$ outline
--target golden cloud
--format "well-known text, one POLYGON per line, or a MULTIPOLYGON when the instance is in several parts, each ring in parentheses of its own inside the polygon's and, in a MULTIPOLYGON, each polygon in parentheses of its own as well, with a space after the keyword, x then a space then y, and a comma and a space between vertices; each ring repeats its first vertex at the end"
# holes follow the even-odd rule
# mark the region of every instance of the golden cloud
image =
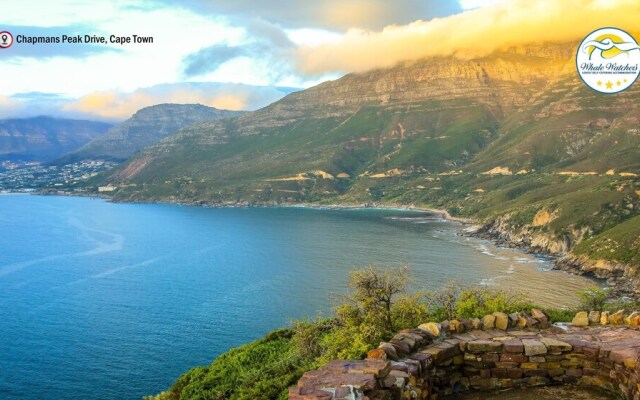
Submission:
POLYGON ((446 56, 453 55, 464 58, 486 55, 501 47, 526 43, 561 42, 581 39, 593 30, 607 26, 613 26, 630 31, 637 30, 637 22, 640 17, 640 2, 635 0, 511 0, 486 7, 428 21, 418 21, 402 26, 389 26, 378 32, 357 29, 350 30, 338 41, 315 46, 299 47, 296 58, 300 70, 308 74, 318 74, 335 71, 346 72, 358 72, 394 65, 403 60, 412 60, 432 56, 446 56))
POLYGON ((250 110, 264 106, 282 97, 285 93, 275 88, 254 86, 238 84, 186 84, 175 84, 159 85, 155 87, 140 89, 130 93, 125 93, 114 91, 106 91, 94 92, 66 104, 62 108, 65 112, 88 115, 108 119, 126 119, 140 109, 145 107, 163 103, 192 104, 202 104, 220 109, 235 110, 250 110))

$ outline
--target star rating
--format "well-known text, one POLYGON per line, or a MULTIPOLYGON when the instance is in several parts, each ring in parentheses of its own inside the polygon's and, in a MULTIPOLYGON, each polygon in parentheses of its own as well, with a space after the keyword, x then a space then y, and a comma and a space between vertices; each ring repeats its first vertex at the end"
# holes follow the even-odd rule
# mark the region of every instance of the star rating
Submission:
POLYGON ((599 80, 597 83, 597 86, 601 86, 602 84, 601 80, 600 82, 599 80))
POLYGON ((609 80, 606 84, 606 88, 608 89, 612 89, 613 87, 613 83, 610 81, 609 80))
POLYGON ((623 82, 626 83, 627 83, 627 79, 624 79, 623 82))
POLYGON ((621 81, 618 80, 616 83, 618 87, 619 86, 621 85, 621 81))

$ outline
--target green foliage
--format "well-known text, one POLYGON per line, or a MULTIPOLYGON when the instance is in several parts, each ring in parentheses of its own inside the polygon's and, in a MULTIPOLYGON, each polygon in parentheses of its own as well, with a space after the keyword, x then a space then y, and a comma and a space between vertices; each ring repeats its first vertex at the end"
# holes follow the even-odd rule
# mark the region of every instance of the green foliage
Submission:
POLYGON ((532 307, 523 294, 515 293, 498 289, 477 286, 468 288, 462 290, 455 306, 457 317, 474 318, 480 318, 485 315, 498 311, 506 313, 512 313, 529 309, 532 307))
MULTIPOLYGON (((334 359, 361 359, 381 341, 388 341, 398 330, 415 327, 424 322, 458 318, 480 317, 498 311, 509 313, 533 308, 522 295, 503 290, 481 286, 464 287, 456 281, 450 281, 437 291, 411 294, 405 293, 410 276, 406 265, 398 268, 384 269, 370 267, 353 271, 350 275, 349 285, 351 290, 342 303, 335 308, 335 318, 294 321, 289 329, 282 329, 268 334, 264 338, 229 351, 221 355, 208 367, 196 367, 182 375, 169 390, 146 400, 213 400, 286 399, 289 386, 293 385, 304 373, 334 359)), ((553 322, 567 322, 573 318, 576 310, 561 310, 545 309, 553 322)), ((593 304, 601 304, 601 289, 593 289, 587 297, 593 304)), ((607 303, 607 307, 628 308, 630 303, 607 303)))
POLYGON ((292 331, 288 330, 282 330, 271 333, 265 338, 231 350, 221 355, 209 367, 196 367, 182 375, 169 390, 149 399, 158 400, 212 400, 232 399, 245 400, 254 399, 271 399, 286 398, 286 392, 288 387, 296 382, 304 371, 311 369, 315 365, 298 356, 292 351, 291 344, 292 331))
MULTIPOLYGON (((572 309, 559 309, 543 308, 549 317, 551 323, 562 322, 571 322, 573 318, 578 310, 572 309)), ((535 308, 541 308, 540 306, 535 308)))
POLYGON ((600 311, 604 310, 606 302, 608 298, 608 292, 604 289, 593 286, 587 289, 578 292, 581 300, 580 309, 589 311, 594 310, 600 311))

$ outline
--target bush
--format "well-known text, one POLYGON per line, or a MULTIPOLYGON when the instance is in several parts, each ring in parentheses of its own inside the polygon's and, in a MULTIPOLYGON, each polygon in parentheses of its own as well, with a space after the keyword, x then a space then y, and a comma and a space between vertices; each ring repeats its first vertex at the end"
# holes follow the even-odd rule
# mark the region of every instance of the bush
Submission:
POLYGON ((605 290, 594 286, 579 292, 578 293, 581 299, 580 307, 579 308, 586 311, 597 310, 595 311, 600 311, 604 310, 608 297, 608 292, 605 290))
POLYGON ((425 296, 427 300, 429 308, 431 309, 431 318, 436 321, 456 319, 456 306, 462 290, 462 286, 458 280, 449 280, 440 290, 428 292, 425 296))
POLYGON ((462 317, 467 318, 481 318, 485 315, 498 311, 506 313, 511 313, 526 310, 531 308, 531 304, 527 302, 525 296, 520 293, 515 293, 501 289, 489 288, 482 286, 476 286, 462 290, 455 305, 455 314, 458 318, 462 317))

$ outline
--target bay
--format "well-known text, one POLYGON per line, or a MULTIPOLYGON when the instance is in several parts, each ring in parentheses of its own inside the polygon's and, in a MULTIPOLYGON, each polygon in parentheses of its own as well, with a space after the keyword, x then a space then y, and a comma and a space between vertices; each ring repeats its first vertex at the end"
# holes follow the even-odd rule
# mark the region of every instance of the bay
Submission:
POLYGON ((134 399, 166 389, 181 373, 194 366, 207 364, 225 350, 261 337, 265 333, 288 324, 291 319, 330 314, 334 298, 345 292, 349 270, 371 264, 391 266, 409 263, 414 278, 413 290, 435 290, 454 277, 467 284, 480 284, 525 291, 539 304, 560 307, 576 303, 576 291, 593 284, 591 280, 551 270, 552 261, 512 249, 497 248, 487 241, 456 235, 462 226, 429 213, 394 210, 281 208, 208 208, 158 204, 114 204, 101 199, 0 194, 0 398, 9 400, 36 399, 134 399))

